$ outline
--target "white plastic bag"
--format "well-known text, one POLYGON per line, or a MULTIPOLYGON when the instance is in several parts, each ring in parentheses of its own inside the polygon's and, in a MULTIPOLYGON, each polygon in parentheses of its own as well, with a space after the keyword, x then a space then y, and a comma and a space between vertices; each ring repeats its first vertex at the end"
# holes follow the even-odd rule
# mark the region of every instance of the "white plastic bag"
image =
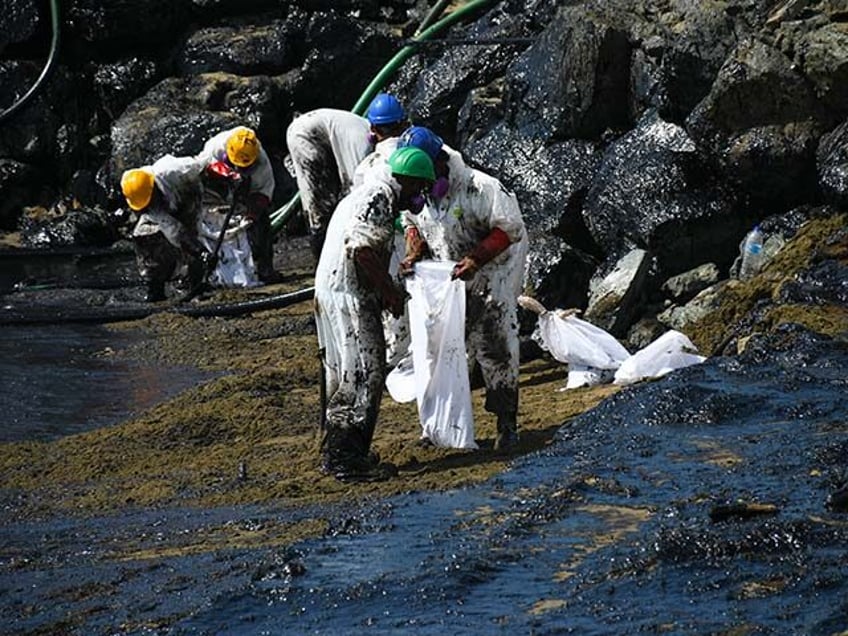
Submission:
POLYGON ((476 448, 464 335, 465 331, 465 286, 462 280, 450 281, 450 274, 454 266, 453 262, 422 261, 415 264, 415 274, 405 282, 410 296, 407 307, 410 321, 411 346, 419 415, 423 435, 437 446, 470 449, 476 448))
POLYGON ((623 362, 615 374, 614 383, 621 385, 630 384, 644 379, 660 377, 674 370, 703 362, 707 358, 697 354, 697 349, 688 337, 678 331, 670 330, 623 362))
POLYGON ((601 369, 583 366, 578 364, 570 364, 568 373, 566 386, 559 389, 561 391, 571 389, 594 386, 600 384, 605 384, 611 382, 613 378, 614 371, 610 369, 601 369))
MULTIPOLYGON (((214 271, 210 274, 208 282, 215 287, 253 287, 261 284, 257 276, 247 233, 250 222, 238 216, 232 216, 218 253, 218 261, 214 271)), ((199 216, 197 223, 198 239, 210 252, 214 250, 226 217, 225 213, 206 208, 199 216)))
POLYGON ((558 361, 568 364, 569 370, 567 384, 561 390, 590 386, 610 382, 613 376, 613 372, 630 354, 612 335, 590 323, 568 313, 575 310, 565 310, 562 314, 557 311, 549 311, 537 300, 531 297, 522 295, 517 298, 519 305, 539 315, 539 337, 541 346, 551 354, 558 361))
POLYGON ((411 352, 406 355, 403 357, 387 376, 386 383, 387 390, 394 401, 400 403, 410 402, 416 399, 417 395, 416 381, 411 352))
POLYGON ((566 364, 599 369, 616 369, 631 355, 612 335, 590 323, 573 316, 562 318, 554 312, 548 311, 539 316, 539 328, 543 345, 555 359, 566 364))

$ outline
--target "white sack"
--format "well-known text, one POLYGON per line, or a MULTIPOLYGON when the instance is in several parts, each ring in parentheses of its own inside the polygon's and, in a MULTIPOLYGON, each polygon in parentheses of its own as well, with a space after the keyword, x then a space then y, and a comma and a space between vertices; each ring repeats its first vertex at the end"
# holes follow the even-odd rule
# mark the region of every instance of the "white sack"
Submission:
MULTIPOLYGON (((257 276, 247 233, 250 222, 235 215, 230 218, 230 227, 226 230, 218 255, 218 261, 214 271, 209 275, 208 283, 215 287, 253 287, 261 284, 257 276)), ((199 217, 197 223, 198 239, 210 252, 214 250, 226 216, 222 213, 206 209, 199 217)))
POLYGON ((561 317, 551 310, 539 315, 539 328, 543 347, 548 350, 555 359, 561 362, 580 367, 590 367, 596 369, 616 369, 631 355, 612 335, 590 323, 573 316, 561 317))
POLYGON ((450 274, 455 264, 451 262, 422 261, 415 264, 415 274, 407 279, 406 286, 410 296, 407 307, 410 321, 411 345, 419 416, 422 427, 422 435, 438 446, 471 449, 477 448, 474 438, 473 416, 465 344, 465 284, 462 280, 450 281, 450 274))
POLYGON ((561 391, 571 389, 594 386, 611 382, 613 378, 614 371, 610 369, 601 369, 574 364, 570 364, 568 373, 566 386, 559 389, 561 391))
POLYGON ((614 383, 622 385, 630 384, 648 378, 660 377, 674 370, 703 362, 707 358, 697 354, 697 349, 687 336, 677 331, 670 330, 623 362, 614 376, 614 383))
POLYGON ((388 375, 386 381, 386 386, 390 395, 395 402, 402 403, 410 402, 416 400, 417 394, 416 381, 413 363, 411 354, 408 354, 396 365, 388 375))

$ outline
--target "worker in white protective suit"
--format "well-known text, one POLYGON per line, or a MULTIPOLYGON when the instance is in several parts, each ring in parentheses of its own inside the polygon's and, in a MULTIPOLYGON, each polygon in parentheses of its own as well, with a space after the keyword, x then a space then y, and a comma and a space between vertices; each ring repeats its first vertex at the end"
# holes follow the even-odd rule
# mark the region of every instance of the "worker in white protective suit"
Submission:
POLYGON ((496 179, 466 165, 459 153, 442 144, 437 135, 430 133, 400 139, 399 148, 413 145, 429 151, 434 160, 437 178, 421 212, 407 211, 404 216, 407 239, 407 255, 400 268, 407 272, 429 251, 433 259, 457 261, 451 277, 466 280, 466 346, 470 357, 480 365, 486 388, 485 409, 497 416, 496 450, 508 450, 518 443, 517 423, 519 356, 517 298, 522 290, 528 243, 527 234, 516 197, 496 179))
POLYGON ((323 355, 325 409, 323 413, 322 469, 342 481, 367 481, 388 479, 397 471, 391 464, 381 464, 370 451, 385 380, 385 343, 380 314, 385 308, 397 317, 404 312, 405 292, 389 278, 388 263, 393 233, 393 224, 401 209, 415 206, 414 201, 435 178, 432 162, 426 153, 415 148, 408 148, 392 154, 389 160, 390 171, 377 171, 341 201, 329 224, 325 244, 315 275, 315 313, 319 345, 323 355))
POLYGON ((128 206, 139 216, 132 235, 139 272, 146 285, 145 302, 157 302, 166 299, 165 283, 185 267, 188 273, 188 286, 192 288, 200 283, 205 269, 210 265, 211 255, 198 241, 196 233, 196 222, 201 196, 201 181, 192 158, 165 155, 151 165, 125 171, 121 178, 121 188, 128 206))
MULTIPOLYGON (((404 129, 400 136, 395 135, 397 129, 382 130, 373 152, 364 158, 354 172, 354 186, 361 184, 373 172, 387 170, 388 159, 396 149, 400 138, 414 134, 420 127, 412 127, 404 129)), ((410 355, 410 335, 409 318, 406 314, 397 318, 384 311, 383 320, 386 343, 386 356, 387 366, 390 370, 397 366, 406 356, 410 355)), ((389 271, 391 276, 401 283, 400 263, 405 257, 405 241, 402 220, 399 215, 395 228, 392 253, 390 258, 389 271)))
POLYGON ((397 136, 406 127, 406 115, 398 100, 390 95, 381 92, 372 101, 364 118, 347 111, 328 108, 313 110, 296 117, 288 127, 286 137, 290 160, 301 198, 301 204, 309 227, 312 250, 317 262, 320 256, 330 218, 339 202, 353 187, 355 170, 362 160, 384 139, 397 136))
POLYGON ((214 162, 222 162, 238 173, 241 184, 235 205, 244 210, 246 217, 250 224, 247 233, 258 278, 265 283, 277 283, 283 279, 273 266, 273 238, 270 219, 272 201, 275 187, 275 180, 270 160, 255 132, 250 128, 239 126, 221 132, 209 139, 195 158, 200 164, 201 172, 214 162))

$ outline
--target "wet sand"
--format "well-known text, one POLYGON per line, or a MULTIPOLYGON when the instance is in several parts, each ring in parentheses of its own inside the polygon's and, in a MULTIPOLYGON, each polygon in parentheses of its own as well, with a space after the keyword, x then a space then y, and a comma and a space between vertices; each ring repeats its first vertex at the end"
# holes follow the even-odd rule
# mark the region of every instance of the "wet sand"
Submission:
MULTIPOLYGON (((481 449, 472 451, 417 447, 420 431, 415 404, 396 404, 385 394, 373 445, 382 458, 399 466, 399 477, 383 483, 345 484, 319 472, 319 368, 310 301, 286 308, 235 318, 193 318, 163 312, 140 321, 113 325, 112 329, 128 329, 143 335, 141 344, 123 351, 103 351, 103 355, 191 366, 224 374, 194 387, 122 424, 45 443, 30 442, 5 445, 0 467, 3 478, 3 501, 10 519, 30 519, 59 514, 95 514, 139 507, 201 507, 258 504, 301 506, 384 497, 405 492, 454 489, 486 480, 508 468, 510 459, 544 449, 560 426, 622 389, 612 385, 564 391, 567 367, 548 358, 524 362, 521 367, 519 425, 522 439, 518 448, 507 456, 493 451, 494 417, 483 410, 483 389, 473 389, 476 436, 481 449)), ((706 318, 692 336, 702 353, 710 354, 757 299, 772 293, 821 249, 817 247, 845 221, 836 216, 805 231, 782 252, 768 271, 753 281, 729 285, 728 303, 706 318)), ((312 264, 305 241, 296 239, 284 244, 278 255, 278 267, 287 277, 283 283, 259 289, 216 292, 213 301, 289 292, 312 284, 312 264)), ((845 307, 784 307, 773 310, 757 328, 770 331, 789 318, 825 333, 845 331, 845 307)), ((321 524, 309 523, 286 529, 282 541, 320 534, 321 524)), ((836 245, 834 258, 844 258, 844 246, 836 245)), ((144 378, 139 378, 139 390, 144 390, 144 378)))
MULTIPOLYGON (((506 468, 510 459, 542 449, 562 424, 619 390, 612 386, 563 391, 568 368, 550 359, 529 361, 521 366, 519 423, 522 442, 512 454, 496 453, 492 448, 495 432, 495 418, 483 409, 484 389, 473 390, 476 436, 480 449, 475 451, 418 447, 420 428, 415 403, 397 404, 385 393, 373 446, 383 459, 398 465, 399 477, 383 483, 345 484, 319 472, 319 367, 310 300, 290 307, 236 318, 194 318, 162 312, 140 321, 111 325, 112 329, 130 330, 143 336, 140 343, 121 351, 105 350, 98 355, 190 366, 223 373, 119 425, 60 439, 51 443, 27 442, 8 445, 0 463, 11 514, 22 519, 62 514, 97 514, 135 507, 194 506, 200 507, 257 504, 296 506, 382 497, 405 492, 456 488, 486 480, 506 468), (25 497, 10 497, 10 493, 26 493, 25 497)), ((294 241, 294 248, 280 255, 279 268, 287 277, 283 283, 253 290, 215 292, 214 302, 289 292, 311 284, 311 261, 302 242, 294 241)), ((309 523, 288 528, 292 540, 321 531, 320 524, 309 523)), ((139 377, 138 389, 143 392, 145 379, 139 377)))

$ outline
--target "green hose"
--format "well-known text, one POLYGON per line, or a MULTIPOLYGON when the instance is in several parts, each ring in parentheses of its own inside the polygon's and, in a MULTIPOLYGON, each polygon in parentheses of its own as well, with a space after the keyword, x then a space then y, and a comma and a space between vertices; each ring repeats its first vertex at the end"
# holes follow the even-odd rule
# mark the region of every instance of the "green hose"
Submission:
POLYGON ((50 72, 54 65, 59 46, 60 36, 59 13, 59 0, 50 0, 51 23, 52 33, 51 43, 48 58, 39 76, 31 88, 19 99, 11 106, 5 110, 0 111, 0 122, 10 117, 22 108, 35 94, 50 72))
MULTIPOLYGON (((402 48, 382 69, 367 87, 351 110, 354 114, 363 115, 368 105, 387 82, 390 76, 394 73, 413 55, 417 52, 417 48, 413 43, 402 48)), ((455 24, 477 9, 485 8, 496 0, 471 0, 412 38, 414 42, 426 40, 443 30, 455 24)), ((301 198, 298 192, 283 206, 271 214, 271 226, 274 233, 280 231, 292 213, 297 210, 301 198)))

